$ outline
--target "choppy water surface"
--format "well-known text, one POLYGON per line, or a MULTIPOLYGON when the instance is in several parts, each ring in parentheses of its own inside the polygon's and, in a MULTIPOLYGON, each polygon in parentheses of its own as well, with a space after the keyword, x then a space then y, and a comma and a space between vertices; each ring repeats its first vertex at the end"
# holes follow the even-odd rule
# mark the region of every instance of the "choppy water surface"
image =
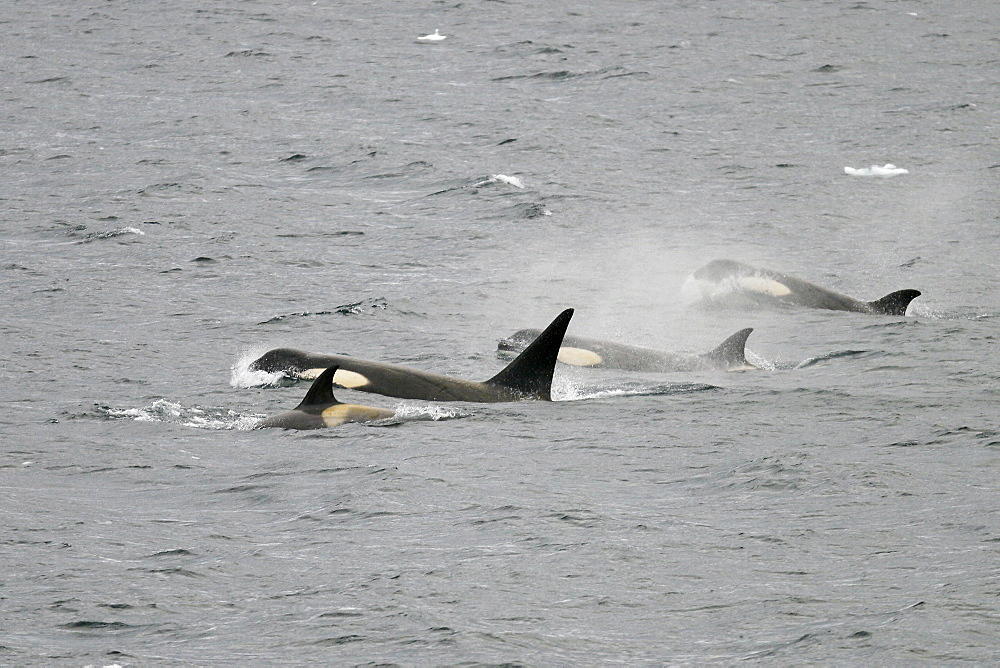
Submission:
POLYGON ((687 663, 986 664, 1000 661, 997 483, 1000 461, 997 253, 1000 249, 996 6, 973 1, 703 3, 320 3, 20 2, 2 8, 3 123, 0 138, 3 303, 0 429, 4 493, 0 662, 15 665, 117 665, 270 663, 509 664, 687 663), (524 327, 541 327, 567 306, 576 309, 571 332, 668 350, 704 352, 747 325, 754 372, 650 374, 558 367, 553 402, 437 405, 341 391, 345 400, 397 409, 390 422, 309 432, 251 431, 257 419, 295 406, 307 388, 254 377, 245 365, 271 346, 356 355, 481 380, 501 369, 496 340, 524 327), (685 277, 717 256, 759 263, 867 300, 904 287, 923 291, 905 318, 800 310, 710 310, 690 304, 685 277), (849 177, 844 170, 890 163, 910 171, 894 178, 849 177), (437 28, 447 40, 420 43, 437 28))

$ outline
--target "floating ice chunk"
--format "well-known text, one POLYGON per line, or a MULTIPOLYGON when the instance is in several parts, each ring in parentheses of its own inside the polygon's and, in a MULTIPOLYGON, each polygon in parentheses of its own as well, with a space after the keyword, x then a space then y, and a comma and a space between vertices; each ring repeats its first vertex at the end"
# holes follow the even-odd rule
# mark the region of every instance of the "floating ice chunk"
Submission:
POLYGON ((518 177, 499 174, 492 174, 489 179, 476 183, 475 187, 484 185, 495 182, 502 182, 520 189, 524 189, 525 187, 522 181, 518 177))
POLYGON ((440 34, 438 29, 435 29, 434 33, 417 37, 417 40, 421 42, 437 42, 446 39, 446 36, 440 34))
POLYGON ((866 168, 855 169, 851 167, 844 167, 845 174, 856 176, 876 176, 886 178, 909 173, 907 169, 900 168, 893 164, 888 163, 881 167, 876 165, 866 168))

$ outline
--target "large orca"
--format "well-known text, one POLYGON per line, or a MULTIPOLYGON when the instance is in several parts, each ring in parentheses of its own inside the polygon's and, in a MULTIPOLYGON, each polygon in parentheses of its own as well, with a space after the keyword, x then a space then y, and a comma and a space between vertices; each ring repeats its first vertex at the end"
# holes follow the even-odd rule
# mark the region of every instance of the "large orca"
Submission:
POLYGON ((371 361, 338 355, 322 355, 284 348, 271 350, 253 362, 249 368, 270 373, 282 372, 291 377, 309 379, 331 366, 339 366, 333 381, 342 387, 400 398, 433 401, 506 402, 527 399, 551 400, 551 382, 561 343, 574 309, 567 309, 554 319, 539 337, 498 374, 482 383, 422 371, 405 366, 371 361))
POLYGON ((694 272, 693 276, 701 293, 709 303, 748 302, 755 304, 783 304, 804 306, 821 309, 902 316, 913 299, 922 293, 912 289, 896 291, 874 301, 862 301, 827 289, 777 271, 754 267, 734 260, 720 259, 711 262, 694 272))
POLYGON ((303 400, 294 409, 263 420, 257 424, 254 428, 267 428, 274 427, 290 429, 312 429, 336 426, 351 422, 368 422, 392 417, 395 413, 391 410, 367 406, 341 403, 334 397, 332 386, 337 367, 332 366, 321 373, 311 386, 303 400))
MULTIPOLYGON (((685 372, 703 370, 743 370, 756 369, 745 359, 745 343, 753 328, 746 328, 732 335, 712 351, 701 355, 665 352, 652 349, 574 336, 565 336, 558 357, 559 361, 576 366, 610 368, 634 371, 672 372, 676 371, 685 372)), ((541 333, 536 329, 523 329, 500 341, 497 349, 501 351, 520 351, 541 333)))

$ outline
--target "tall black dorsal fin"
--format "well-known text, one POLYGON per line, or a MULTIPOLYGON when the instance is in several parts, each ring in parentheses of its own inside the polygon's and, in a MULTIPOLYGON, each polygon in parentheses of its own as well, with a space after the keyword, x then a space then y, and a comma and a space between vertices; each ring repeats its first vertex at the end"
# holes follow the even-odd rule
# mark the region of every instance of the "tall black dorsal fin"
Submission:
POLYGON ((550 323, 548 327, 503 370, 485 383, 514 391, 528 398, 551 400, 551 382, 560 347, 574 310, 566 309, 550 323))
POLYGON ((747 361, 745 357, 745 346, 749 335, 753 332, 753 328, 745 328, 730 336, 712 351, 703 355, 706 358, 724 364, 728 368, 748 367, 751 366, 747 361))
POLYGON ((331 366, 324 371, 312 384, 309 389, 304 398, 296 408, 303 409, 310 406, 319 405, 329 406, 341 403, 334 396, 332 388, 334 376, 339 367, 337 366, 331 366))
POLYGON ((877 300, 868 303, 873 312, 882 314, 904 316, 908 306, 912 300, 921 295, 921 291, 910 289, 906 289, 893 292, 877 300))

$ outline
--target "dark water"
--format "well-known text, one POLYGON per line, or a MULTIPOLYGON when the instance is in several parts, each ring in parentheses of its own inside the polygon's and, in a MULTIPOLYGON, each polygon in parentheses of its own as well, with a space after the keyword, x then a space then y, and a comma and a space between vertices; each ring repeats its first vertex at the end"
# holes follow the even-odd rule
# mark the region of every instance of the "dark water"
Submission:
POLYGON ((9 2, 0 6, 2 279, 0 418, 3 490, 0 663, 13 665, 328 664, 988 664, 1000 661, 998 253, 1000 249, 997 4, 972 1, 824 2, 335 3, 9 2), (571 332, 669 350, 705 352, 745 325, 757 372, 643 375, 559 367, 553 403, 428 405, 342 391, 343 399, 398 409, 390 426, 353 425, 317 432, 249 431, 256 419, 296 405, 305 386, 266 387, 243 369, 254 354, 279 345, 380 359, 477 380, 497 372, 496 340, 524 327, 541 327, 566 306, 577 309, 571 332), (924 291, 906 318, 814 311, 713 311, 690 305, 684 277, 716 256, 777 268, 866 300, 906 287, 924 291), (910 171, 891 180, 846 176, 843 168, 892 162, 910 171), (435 45, 415 39, 436 29, 448 38, 435 45))

